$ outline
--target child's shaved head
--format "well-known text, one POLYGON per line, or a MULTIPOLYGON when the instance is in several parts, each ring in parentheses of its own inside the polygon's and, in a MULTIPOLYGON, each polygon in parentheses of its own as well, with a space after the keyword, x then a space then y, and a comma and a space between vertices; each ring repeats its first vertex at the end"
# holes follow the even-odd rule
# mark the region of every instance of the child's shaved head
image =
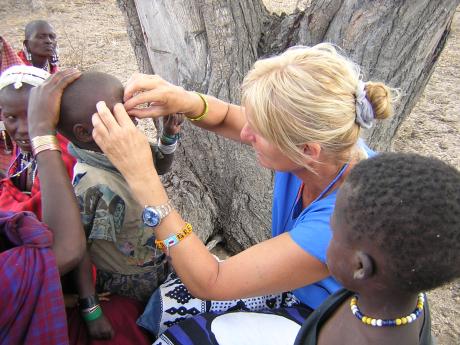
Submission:
POLYGON ((61 101, 61 106, 60 119, 57 130, 64 135, 67 139, 77 146, 89 150, 100 151, 92 139, 91 133, 93 128, 91 120, 92 115, 96 112, 96 103, 100 101, 104 101, 109 109, 113 112, 113 108, 116 103, 122 103, 124 89, 122 83, 116 78, 103 72, 85 72, 65 89, 61 101))

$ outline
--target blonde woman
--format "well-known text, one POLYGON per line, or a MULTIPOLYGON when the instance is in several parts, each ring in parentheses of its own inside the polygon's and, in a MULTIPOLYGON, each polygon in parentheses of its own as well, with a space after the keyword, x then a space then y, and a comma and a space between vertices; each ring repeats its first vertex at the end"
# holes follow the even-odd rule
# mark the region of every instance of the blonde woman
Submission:
MULTIPOLYGON (((337 192, 352 168, 359 160, 373 154, 359 139, 360 130, 371 126, 374 120, 384 119, 392 114, 392 98, 390 90, 383 83, 362 82, 359 68, 328 44, 321 44, 313 47, 295 47, 278 56, 257 61, 245 78, 242 87, 242 106, 229 104, 210 96, 201 95, 170 84, 156 76, 138 74, 131 79, 125 90, 125 105, 115 105, 114 118, 103 102, 97 104, 98 114, 93 115, 94 139, 126 179, 134 194, 141 204, 148 205, 143 215, 144 221, 152 226, 160 246, 171 258, 177 274, 193 296, 209 300, 231 300, 290 291, 305 309, 285 316, 284 324, 290 331, 275 330, 282 340, 268 331, 273 329, 258 318, 239 315, 243 326, 250 329, 254 337, 252 344, 293 343, 298 320, 320 305, 324 299, 341 287, 331 276, 325 263, 326 251, 331 235, 329 220, 333 210, 337 192), (144 118, 161 116, 177 112, 185 113, 194 125, 252 146, 261 166, 276 171, 272 217, 273 237, 221 262, 216 261, 179 213, 173 209, 153 165, 146 137, 135 128, 128 115, 144 118), (151 106, 141 109, 136 107, 145 103, 151 106)), ((192 319, 168 330, 162 337, 168 343, 182 343, 176 335, 185 333, 196 343, 207 344, 204 339, 212 329, 192 319)), ((229 326, 239 327, 239 323, 219 322, 212 325, 213 338, 223 344, 226 338, 219 325, 225 324, 225 329, 235 336, 235 332, 229 326)), ((193 310, 186 310, 181 316, 193 314, 193 310)), ((240 343, 233 337, 230 343, 240 343)))

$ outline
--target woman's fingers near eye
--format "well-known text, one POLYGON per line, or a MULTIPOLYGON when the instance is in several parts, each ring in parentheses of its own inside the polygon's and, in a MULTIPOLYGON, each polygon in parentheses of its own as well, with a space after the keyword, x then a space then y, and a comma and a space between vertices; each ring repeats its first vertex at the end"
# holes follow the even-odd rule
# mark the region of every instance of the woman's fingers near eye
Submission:
POLYGON ((110 110, 103 101, 101 101, 96 104, 96 107, 99 115, 99 119, 102 121, 109 132, 113 131, 118 129, 119 126, 113 115, 110 110))
POLYGON ((94 113, 92 117, 92 122, 94 129, 92 133, 93 134, 93 138, 97 143, 99 146, 101 140, 109 135, 107 128, 106 128, 104 123, 102 122, 98 113, 94 113))
POLYGON ((133 123, 122 104, 121 103, 117 103, 114 107, 114 115, 119 125, 123 127, 129 127, 133 126, 133 123))

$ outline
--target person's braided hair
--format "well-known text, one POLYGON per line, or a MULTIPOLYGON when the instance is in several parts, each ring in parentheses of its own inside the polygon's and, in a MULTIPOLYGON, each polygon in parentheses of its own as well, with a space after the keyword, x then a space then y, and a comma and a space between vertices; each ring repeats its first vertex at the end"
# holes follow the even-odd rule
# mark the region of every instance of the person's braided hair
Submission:
POLYGON ((437 159, 424 157, 414 154, 386 153, 362 162, 353 169, 342 188, 346 190, 346 206, 341 214, 351 229, 351 241, 370 240, 378 246, 387 259, 385 265, 390 275, 394 277, 393 282, 401 291, 416 292, 428 290, 439 286, 460 276, 460 172, 437 159))

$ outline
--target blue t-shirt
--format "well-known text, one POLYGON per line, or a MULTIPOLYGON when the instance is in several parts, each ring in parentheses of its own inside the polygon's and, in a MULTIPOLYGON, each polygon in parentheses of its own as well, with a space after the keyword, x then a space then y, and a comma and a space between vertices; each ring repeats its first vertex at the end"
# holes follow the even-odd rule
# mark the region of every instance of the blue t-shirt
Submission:
MULTIPOLYGON (((309 206, 302 210, 302 203, 301 199, 297 200, 299 191, 302 181, 290 172, 275 172, 274 194, 272 216, 272 233, 273 237, 285 232, 289 232, 292 240, 308 253, 322 262, 326 264, 326 253, 329 242, 332 238, 332 234, 329 222, 334 209, 337 193, 337 189, 326 196, 311 203, 309 206)), ((330 276, 320 281, 292 291, 296 297, 305 304, 314 309, 315 309, 327 298, 336 291, 342 287, 334 278, 330 276)), ((369 156, 374 156, 375 152, 371 151, 361 140, 359 144, 369 156)))

